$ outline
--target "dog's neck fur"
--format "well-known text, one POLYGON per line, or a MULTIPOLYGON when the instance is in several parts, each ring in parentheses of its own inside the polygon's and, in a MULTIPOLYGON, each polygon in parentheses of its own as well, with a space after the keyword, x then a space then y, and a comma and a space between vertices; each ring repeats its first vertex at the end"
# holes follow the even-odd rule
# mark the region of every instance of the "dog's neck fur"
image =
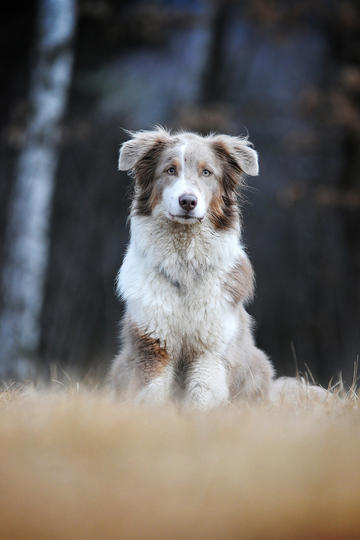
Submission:
POLYGON ((175 284, 180 284, 189 280, 196 280, 211 272, 223 270, 231 266, 242 248, 240 242, 240 220, 237 221, 237 225, 230 230, 217 232, 206 217, 201 223, 189 225, 172 222, 162 217, 157 217, 131 216, 131 245, 144 260, 148 268, 155 269, 175 284))

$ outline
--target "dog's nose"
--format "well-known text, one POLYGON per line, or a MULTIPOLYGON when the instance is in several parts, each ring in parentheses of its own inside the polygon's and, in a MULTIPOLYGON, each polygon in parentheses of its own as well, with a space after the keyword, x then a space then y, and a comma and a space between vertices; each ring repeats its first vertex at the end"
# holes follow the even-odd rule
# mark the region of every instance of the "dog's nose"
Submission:
POLYGON ((185 193, 185 194, 180 195, 179 200, 179 204, 182 209, 187 212, 189 212, 195 208, 197 204, 197 197, 194 195, 185 193))

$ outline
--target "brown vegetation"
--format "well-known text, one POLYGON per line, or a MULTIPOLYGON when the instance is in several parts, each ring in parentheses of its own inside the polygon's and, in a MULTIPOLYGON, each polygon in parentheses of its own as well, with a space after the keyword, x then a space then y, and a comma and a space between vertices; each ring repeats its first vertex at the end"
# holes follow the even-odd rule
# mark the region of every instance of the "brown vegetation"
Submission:
POLYGON ((84 389, 76 385, 68 388, 41 390, 29 388, 3 390, 0 399, 0 510, 1 538, 41 539, 142 538, 227 538, 302 538, 307 539, 358 538, 360 527, 360 437, 359 402, 353 392, 344 397, 333 395, 321 403, 317 397, 303 398, 297 403, 265 404, 254 407, 240 404, 206 413, 184 412, 175 408, 141 409, 113 401, 101 391, 84 389))

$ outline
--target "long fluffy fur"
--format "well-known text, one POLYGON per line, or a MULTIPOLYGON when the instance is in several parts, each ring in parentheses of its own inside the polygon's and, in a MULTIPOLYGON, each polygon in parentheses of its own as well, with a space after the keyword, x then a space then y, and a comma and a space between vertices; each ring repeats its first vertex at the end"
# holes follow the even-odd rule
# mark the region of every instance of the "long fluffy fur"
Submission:
POLYGON ((253 270, 240 240, 241 232, 237 196, 244 179, 244 173, 258 174, 257 154, 246 139, 224 135, 203 137, 192 133, 171 134, 162 129, 132 133, 132 138, 121 147, 119 167, 133 172, 135 185, 131 216, 131 239, 118 279, 118 293, 125 299, 126 309, 122 333, 122 349, 115 361, 110 376, 114 389, 134 391, 138 400, 148 404, 161 403, 174 398, 196 407, 209 408, 236 398, 251 400, 268 397, 274 369, 265 354, 256 347, 253 339, 251 319, 243 307, 253 294, 253 270), (183 223, 183 210, 177 200, 182 191, 194 194, 198 202, 191 224, 183 223), (171 163, 171 174, 166 173, 171 163))
MULTIPOLYGON (((254 276, 250 261, 241 242, 241 223, 239 213, 238 196, 244 181, 244 174, 258 175, 258 155, 247 138, 211 134, 207 137, 185 132, 172 134, 160 127, 152 131, 128 132, 132 137, 121 146, 118 169, 128 170, 135 181, 131 215, 131 238, 125 258, 118 275, 117 289, 127 305, 122 326, 122 347, 112 366, 109 379, 113 388, 124 397, 135 396, 138 402, 152 404, 175 400, 197 408, 209 408, 239 399, 250 401, 288 394, 295 400, 297 391, 304 391, 298 381, 285 379, 275 383, 273 366, 263 351, 256 347, 253 336, 251 319, 245 309, 246 304, 253 296, 254 276), (180 204, 182 190, 195 196, 198 204, 185 216, 180 204)), ((310 388, 311 392, 325 394, 323 389, 310 388)))

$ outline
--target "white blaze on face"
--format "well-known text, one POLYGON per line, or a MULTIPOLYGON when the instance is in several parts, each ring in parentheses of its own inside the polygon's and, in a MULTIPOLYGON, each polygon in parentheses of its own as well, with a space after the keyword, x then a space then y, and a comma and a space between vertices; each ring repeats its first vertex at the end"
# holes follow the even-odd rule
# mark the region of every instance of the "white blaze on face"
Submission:
POLYGON ((197 199, 197 205, 188 215, 196 219, 203 218, 205 214, 206 207, 204 198, 196 184, 198 172, 195 163, 192 170, 189 169, 185 170, 185 158, 186 144, 183 144, 180 148, 180 168, 179 175, 172 184, 166 187, 163 192, 163 202, 168 213, 172 216, 180 217, 186 214, 179 203, 179 199, 183 194, 194 195, 197 199))

